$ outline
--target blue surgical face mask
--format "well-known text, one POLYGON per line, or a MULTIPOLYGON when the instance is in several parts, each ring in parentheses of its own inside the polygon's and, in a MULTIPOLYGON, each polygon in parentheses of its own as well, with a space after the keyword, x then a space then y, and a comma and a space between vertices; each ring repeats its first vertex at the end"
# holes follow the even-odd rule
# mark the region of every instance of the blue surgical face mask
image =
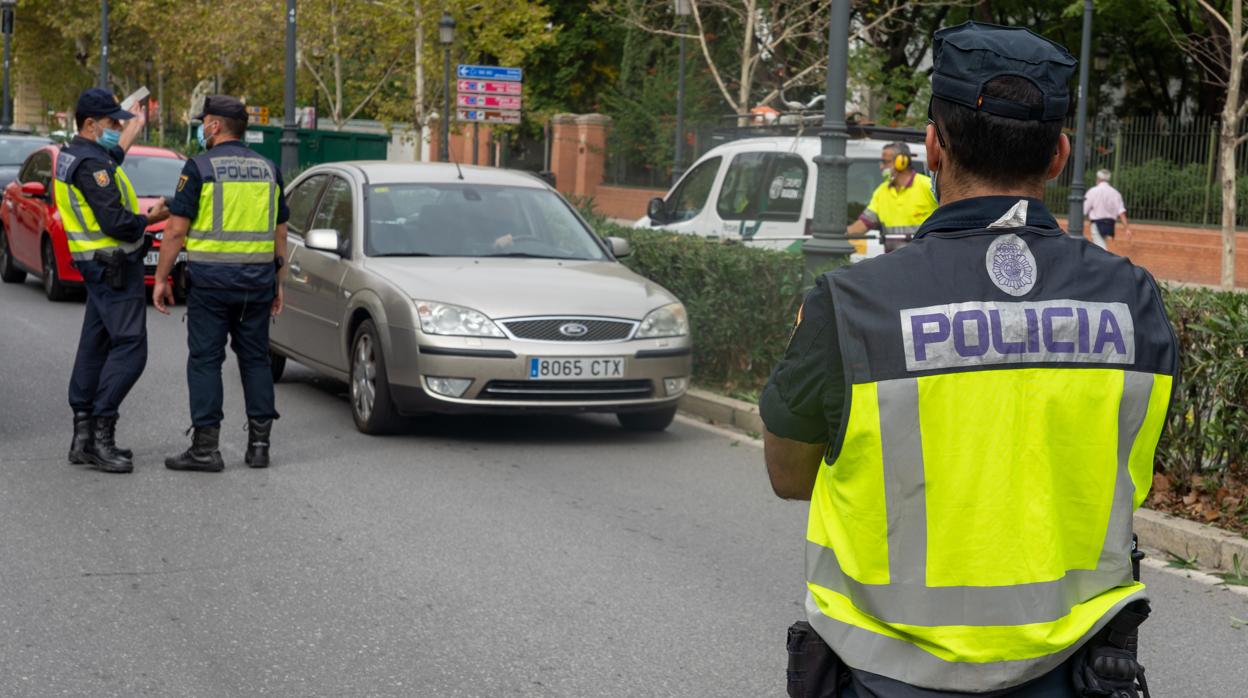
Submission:
POLYGON ((202 122, 198 127, 196 136, 199 144, 202 149, 207 149, 207 141, 205 135, 205 126, 202 122))
POLYGON ((112 149, 119 146, 121 132, 111 129, 104 129, 98 137, 98 143, 106 149, 112 149))

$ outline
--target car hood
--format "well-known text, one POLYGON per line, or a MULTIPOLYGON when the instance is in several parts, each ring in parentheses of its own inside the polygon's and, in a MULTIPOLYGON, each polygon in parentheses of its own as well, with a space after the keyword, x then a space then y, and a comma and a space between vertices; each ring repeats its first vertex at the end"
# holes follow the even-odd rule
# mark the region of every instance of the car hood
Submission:
POLYGON ((369 271, 396 285, 411 298, 449 303, 469 307, 496 319, 540 315, 605 316, 640 320, 651 310, 676 300, 670 293, 618 263, 574 260, 460 258, 415 258, 366 259, 365 266, 369 271))
MULTIPOLYGON (((145 214, 149 208, 156 204, 160 197, 138 197, 139 207, 139 212, 145 214)), ((146 231, 153 232, 163 231, 165 225, 165 221, 151 224, 147 226, 146 231)))

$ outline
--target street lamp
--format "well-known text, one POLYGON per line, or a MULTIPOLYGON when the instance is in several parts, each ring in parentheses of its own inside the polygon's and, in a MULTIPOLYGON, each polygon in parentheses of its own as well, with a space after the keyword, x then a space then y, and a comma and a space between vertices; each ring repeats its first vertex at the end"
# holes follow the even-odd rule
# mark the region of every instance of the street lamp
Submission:
POLYGON ((108 89, 109 75, 108 56, 109 58, 109 4, 108 0, 101 0, 101 59, 100 63, 99 88, 108 89))
POLYGON ((847 237, 847 173, 849 162, 846 156, 846 144, 849 136, 845 119, 850 0, 832 0, 829 33, 829 57, 823 123, 819 134, 821 141, 821 153, 814 158, 818 171, 812 237, 802 246, 808 272, 815 273, 839 258, 847 259, 854 250, 847 237))
POLYGON ((299 168, 298 148, 299 140, 295 118, 296 64, 296 0, 286 0, 286 40, 283 132, 280 140, 281 148, 281 169, 288 177, 299 168))
POLYGON ((692 12, 691 0, 675 0, 675 13, 679 18, 679 28, 681 35, 679 42, 678 80, 677 108, 676 117, 676 137, 672 175, 672 184, 675 185, 683 173, 683 148, 685 139, 684 128, 684 102, 685 80, 686 46, 684 35, 687 25, 687 19, 692 12))
POLYGON ((14 11, 16 4, 16 0, 0 0, 0 29, 3 33, 3 83, 2 96, 3 104, 0 110, 0 131, 8 132, 12 125, 12 116, 10 86, 11 44, 14 26, 14 11))
POLYGON ((453 17, 445 11, 438 22, 439 32, 439 42, 444 46, 444 112, 441 125, 441 158, 443 162, 449 161, 450 154, 449 137, 449 126, 451 115, 450 77, 451 73, 450 63, 451 55, 451 46, 453 42, 456 23, 453 17))
POLYGON ((1092 0, 1084 0, 1084 8, 1081 45, 1079 86, 1077 110, 1077 125, 1074 159, 1069 199, 1068 224, 1067 233, 1073 236, 1083 237, 1083 205, 1086 187, 1084 179, 1087 145, 1087 113, 1089 82, 1089 63, 1090 59, 1093 5, 1092 0))

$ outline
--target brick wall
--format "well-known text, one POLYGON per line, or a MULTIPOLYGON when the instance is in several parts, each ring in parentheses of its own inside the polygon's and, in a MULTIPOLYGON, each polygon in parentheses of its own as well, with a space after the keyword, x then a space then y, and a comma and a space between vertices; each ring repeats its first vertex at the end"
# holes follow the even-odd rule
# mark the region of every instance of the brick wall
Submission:
POLYGON ((646 213, 649 200, 655 197, 661 197, 667 194, 665 190, 617 186, 599 185, 594 196, 594 206, 596 211, 610 218, 624 219, 631 221, 643 217, 646 213))
MULTIPOLYGON (((1132 237, 1128 240, 1120 233, 1108 243, 1111 251, 1129 258, 1135 263, 1147 269, 1158 279, 1218 286, 1221 273, 1221 233, 1215 229, 1132 223, 1132 237)), ((1238 232, 1236 242, 1236 286, 1248 288, 1248 233, 1238 232)), ((1058 219, 1064 227, 1065 219, 1058 219)), ((1089 233, 1085 223, 1085 236, 1089 233)))

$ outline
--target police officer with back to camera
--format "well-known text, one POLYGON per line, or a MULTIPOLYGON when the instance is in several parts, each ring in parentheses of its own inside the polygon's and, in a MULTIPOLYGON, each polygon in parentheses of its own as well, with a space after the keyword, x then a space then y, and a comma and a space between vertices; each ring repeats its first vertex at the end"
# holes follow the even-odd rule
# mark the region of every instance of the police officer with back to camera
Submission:
POLYGON ((84 464, 109 473, 130 473, 133 469, 132 452, 115 446, 115 431, 121 403, 143 372, 147 356, 143 257, 147 249, 145 227, 168 216, 163 200, 145 216, 139 213, 137 196, 121 165, 127 151, 142 129, 143 120, 122 109, 110 91, 94 87, 82 93, 74 110, 78 134, 58 154, 52 191, 64 227, 71 256, 84 279, 87 296, 83 325, 69 388, 69 401, 73 410, 74 434, 68 457, 71 463, 84 464))
POLYGON ((1134 555, 1132 516, 1151 486, 1153 460, 1177 370, 1177 346, 1152 276, 1129 261, 1063 232, 1041 201, 1046 181, 1056 177, 1067 161, 1071 144, 1061 132, 1075 61, 1064 48, 1024 29, 969 23, 936 32, 927 149, 939 207, 903 250, 823 274, 805 300, 788 347, 761 397, 769 478, 779 497, 810 500, 806 545, 807 621, 790 628, 790 695, 892 696, 1133 696, 1146 687, 1136 656, 1137 627, 1149 614, 1134 555))
POLYGON ((269 442, 273 421, 277 416, 269 351, 269 321, 282 311, 283 295, 280 280, 286 247, 286 208, 281 175, 276 165, 241 142, 249 118, 242 102, 227 95, 208 96, 199 115, 198 141, 206 151, 188 161, 181 174, 162 242, 152 302, 165 315, 173 301, 172 288, 165 282, 184 243, 187 254, 188 293, 187 304, 188 349, 187 375, 193 431, 192 446, 182 453, 165 459, 167 469, 218 472, 225 468, 218 446, 224 394, 221 373, 227 337, 237 357, 245 395, 248 436, 245 464, 257 469, 270 465, 269 442))

